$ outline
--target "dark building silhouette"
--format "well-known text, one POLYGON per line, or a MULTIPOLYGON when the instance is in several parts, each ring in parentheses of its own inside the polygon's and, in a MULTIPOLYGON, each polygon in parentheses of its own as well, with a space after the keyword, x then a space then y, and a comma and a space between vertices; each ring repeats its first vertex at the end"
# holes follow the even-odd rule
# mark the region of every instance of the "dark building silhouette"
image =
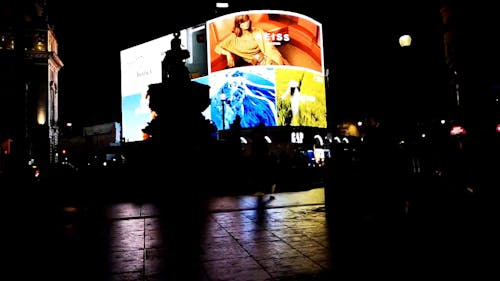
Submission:
POLYGON ((39 0, 21 1, 6 0, 0 3, 0 144, 2 149, 0 155, 0 172, 14 171, 31 163, 38 165, 45 165, 58 162, 59 125, 58 82, 58 72, 64 66, 58 55, 58 44, 54 31, 48 20, 46 1, 39 0))

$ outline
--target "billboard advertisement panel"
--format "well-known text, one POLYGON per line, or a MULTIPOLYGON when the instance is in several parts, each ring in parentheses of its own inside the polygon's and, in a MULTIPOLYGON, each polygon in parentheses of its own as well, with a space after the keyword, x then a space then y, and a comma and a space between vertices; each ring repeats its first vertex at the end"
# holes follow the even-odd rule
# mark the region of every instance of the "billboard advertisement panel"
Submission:
MULTIPOLYGON (((324 76, 324 67, 322 33, 322 24, 302 14, 277 10, 253 10, 228 14, 199 25, 181 30, 182 48, 188 50, 191 56, 186 60, 186 65, 190 72, 192 80, 210 86, 210 105, 203 113, 206 119, 212 120, 219 130, 228 129, 237 116, 241 117, 242 128, 252 128, 262 123, 267 126, 305 126, 326 128, 326 94, 324 76)), ((122 97, 122 134, 125 141, 134 141, 143 140, 142 130, 153 119, 146 93, 149 85, 162 82, 161 63, 174 35, 170 34, 163 37, 121 51, 122 97)))
POLYGON ((302 14, 275 10, 254 10, 229 14, 214 19, 207 22, 209 80, 211 100, 210 113, 205 115, 211 118, 219 129, 228 129, 238 114, 241 118, 242 128, 254 127, 261 123, 267 126, 306 126, 326 128, 326 100, 322 36, 322 24, 302 14))
MULTIPOLYGON (((165 53, 171 49, 171 41, 174 37, 173 33, 124 50, 120 51, 121 85, 122 137, 126 142, 135 141, 139 141, 144 139, 142 130, 152 118, 152 113, 149 107, 149 101, 147 97, 147 91, 150 84, 162 83, 162 62, 165 56, 165 53)), ((184 29, 179 32, 183 50, 186 49, 190 52, 190 56, 186 61, 186 65, 190 72, 192 78, 207 76, 207 65, 205 31, 205 24, 184 29)))

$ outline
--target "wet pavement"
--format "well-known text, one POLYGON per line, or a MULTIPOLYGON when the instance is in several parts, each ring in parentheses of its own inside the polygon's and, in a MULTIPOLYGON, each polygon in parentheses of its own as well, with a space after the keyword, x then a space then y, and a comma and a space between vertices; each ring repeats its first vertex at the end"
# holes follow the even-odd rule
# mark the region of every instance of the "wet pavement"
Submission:
MULTIPOLYGON (((179 273, 188 280, 277 280, 304 275, 312 276, 320 274, 330 268, 328 252, 329 242, 324 210, 321 200, 314 204, 310 199, 307 206, 296 206, 295 194, 290 195, 290 201, 287 200, 287 194, 276 194, 274 202, 261 211, 257 207, 259 197, 221 198, 220 205, 218 200, 211 201, 210 212, 199 226, 200 235, 185 231, 197 231, 191 224, 188 228, 178 229, 170 222, 163 222, 161 217, 161 208, 152 204, 138 205, 127 203, 113 205, 106 211, 110 223, 110 237, 109 244, 111 280, 171 280, 166 277, 179 273), (190 261, 179 264, 179 260, 190 261), (288 202, 294 205, 281 205, 288 202), (178 273, 176 268, 183 269, 178 273), (173 228, 171 234, 169 227, 173 228)), ((318 189, 307 193, 319 193, 318 189)))
POLYGON ((323 187, 304 191, 277 193, 270 195, 260 194, 212 197, 202 202, 191 196, 187 202, 180 204, 174 201, 153 199, 141 202, 75 203, 46 202, 45 206, 32 203, 26 205, 25 214, 30 214, 30 220, 16 229, 23 231, 13 240, 22 243, 16 250, 21 259, 29 253, 30 260, 23 259, 25 263, 36 264, 36 271, 25 271, 26 279, 32 279, 31 274, 48 277, 52 280, 204 280, 208 281, 225 280, 321 280, 331 269, 329 253, 330 244, 324 206, 325 202, 323 187), (37 207, 38 213, 30 212, 37 207))
POLYGON ((48 278, 52 280, 235 280, 355 280, 379 277, 399 279, 403 276, 422 278, 433 276, 447 277, 473 276, 475 280, 488 280, 479 277, 486 273, 492 273, 495 259, 485 258, 484 253, 493 254, 489 230, 473 216, 460 215, 455 218, 410 215, 391 221, 380 220, 369 215, 359 216, 341 212, 357 209, 355 205, 350 208, 335 208, 326 204, 324 188, 313 188, 305 191, 200 198, 186 194, 136 201, 103 202, 98 199, 83 202, 60 202, 56 200, 26 201, 11 198, 4 205, 8 227, 5 233, 5 248, 10 258, 4 266, 17 273, 19 279, 48 278), (13 206, 17 206, 18 213, 13 213, 13 206))

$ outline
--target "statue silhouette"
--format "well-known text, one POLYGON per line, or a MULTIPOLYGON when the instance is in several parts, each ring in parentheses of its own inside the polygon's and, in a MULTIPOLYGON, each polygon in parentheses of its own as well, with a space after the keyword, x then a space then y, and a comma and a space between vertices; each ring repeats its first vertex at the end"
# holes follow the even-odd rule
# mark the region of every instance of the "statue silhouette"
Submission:
POLYGON ((191 178, 205 176, 211 157, 211 143, 213 127, 212 123, 204 118, 202 112, 209 104, 209 87, 195 82, 191 82, 189 70, 185 65, 185 59, 190 57, 189 51, 181 49, 180 33, 176 32, 171 42, 171 49, 166 52, 162 65, 162 82, 149 85, 148 93, 150 109, 155 112, 154 117, 142 131, 150 136, 145 142, 145 155, 140 167, 144 172, 145 178, 150 184, 152 198, 159 201, 163 240, 168 251, 165 255, 166 270, 159 273, 160 280, 198 280, 198 258, 201 250, 198 245, 206 213, 206 194, 207 190, 204 185, 192 184, 191 178), (167 192, 169 196, 157 196, 159 191, 167 192), (182 211, 188 207, 190 211, 182 211))

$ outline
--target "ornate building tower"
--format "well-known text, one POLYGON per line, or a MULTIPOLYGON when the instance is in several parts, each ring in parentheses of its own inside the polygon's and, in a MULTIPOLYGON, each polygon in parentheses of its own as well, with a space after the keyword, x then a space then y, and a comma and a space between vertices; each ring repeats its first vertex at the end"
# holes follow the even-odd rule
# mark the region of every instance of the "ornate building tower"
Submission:
POLYGON ((64 66, 58 55, 58 45, 54 30, 48 20, 46 0, 5 0, 0 5, 0 144, 1 148, 0 159, 0 172, 26 167, 32 163, 38 165, 46 165, 58 162, 57 153, 59 138, 58 113, 58 72, 64 66))

